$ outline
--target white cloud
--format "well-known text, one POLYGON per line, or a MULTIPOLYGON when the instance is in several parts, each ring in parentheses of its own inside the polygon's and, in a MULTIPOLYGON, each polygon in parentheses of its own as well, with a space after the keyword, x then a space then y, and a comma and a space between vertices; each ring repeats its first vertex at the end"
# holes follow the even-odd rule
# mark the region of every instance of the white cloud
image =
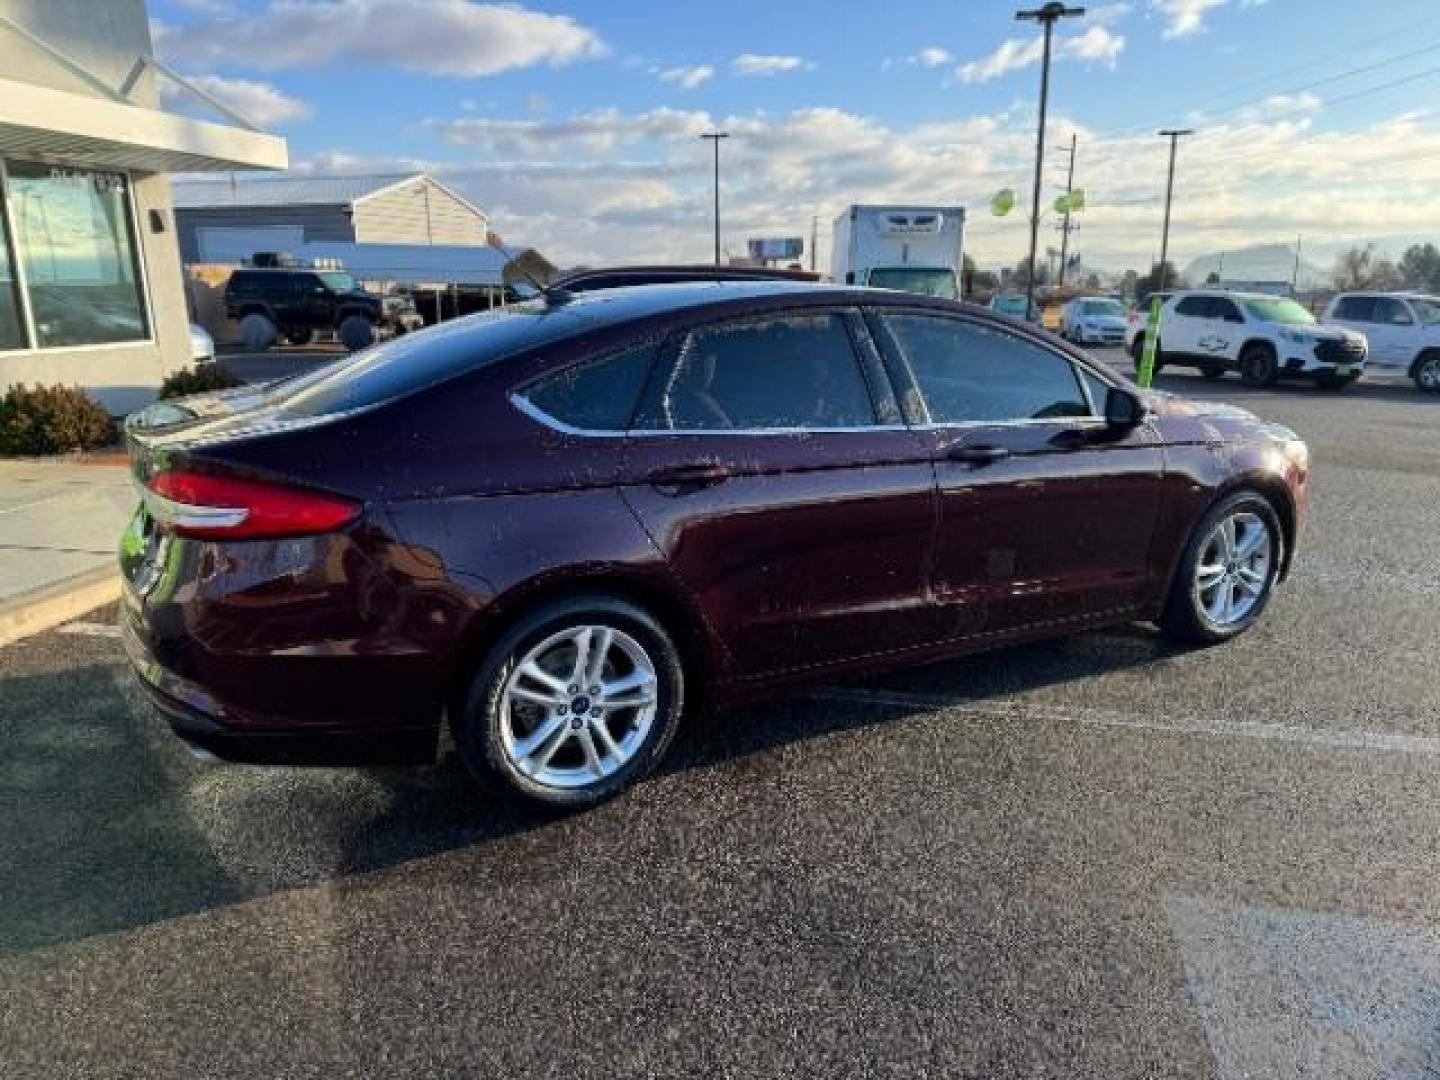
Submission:
MULTIPOLYGON (((1037 35, 1022 39, 1008 39, 986 56, 963 64, 955 72, 956 78, 965 83, 983 83, 1038 63, 1043 55, 1043 39, 1037 35)), ((1115 34, 1100 24, 1088 28, 1079 35, 1059 38, 1053 46, 1053 54, 1056 59, 1071 58, 1101 62, 1112 68, 1126 44, 1125 36, 1115 34)))
POLYGON ((1119 55, 1125 47, 1126 41, 1125 36, 1113 34, 1102 26, 1092 26, 1078 36, 1062 40, 1058 51, 1060 56, 1100 62, 1113 69, 1119 55))
POLYGON ((1106 24, 1117 21, 1130 13, 1133 9, 1133 4, 1126 0, 1117 0, 1117 2, 1105 3, 1091 6, 1087 6, 1085 18, 1087 22, 1098 24, 1106 24))
POLYGON ((1008 39, 990 53, 978 60, 967 62, 957 69, 956 76, 964 83, 983 83, 1038 62, 1043 56, 1043 42, 1038 36, 1024 39, 1008 39))
POLYGON ((730 63, 733 71, 741 75, 771 75, 796 70, 806 65, 800 57, 781 55, 766 55, 750 53, 744 53, 733 58, 730 63))
MULTIPOLYGON (((495 228, 517 245, 535 246, 560 264, 693 261, 709 259, 711 157, 695 135, 718 125, 732 133, 721 149, 725 243, 738 252, 750 235, 807 235, 812 214, 821 217, 820 268, 828 266, 829 222, 851 202, 953 202, 969 207, 966 245, 983 266, 1014 265, 1029 238, 1022 212, 995 219, 985 205, 996 190, 1012 186, 1028 206, 1034 129, 1007 110, 909 126, 894 126, 841 109, 820 107, 781 113, 714 114, 701 110, 598 111, 569 117, 485 119, 471 115, 421 129, 464 145, 473 164, 407 159, 364 160, 340 151, 303 161, 314 172, 431 170, 494 214, 495 228)), ((1181 266, 1197 254, 1304 236, 1307 251, 1357 237, 1429 233, 1440 216, 1440 115, 1410 114, 1355 130, 1315 132, 1310 113, 1289 111, 1312 103, 1294 98, 1253 119, 1242 116, 1213 120, 1180 144, 1170 249, 1181 266)), ((1077 177, 1089 196, 1078 247, 1089 266, 1146 269, 1157 247, 1168 144, 1148 131, 1137 136, 1109 136, 1054 115, 1049 137, 1060 146, 1076 131, 1082 150, 1077 177)), ((1047 174, 1046 202, 1062 178, 1058 165, 1047 174)))
POLYGON ((937 67, 952 62, 953 58, 951 53, 945 48, 936 46, 927 46, 922 48, 914 55, 913 60, 921 67, 930 68, 937 67))
MULTIPOLYGON (((307 103, 285 93, 269 83, 211 75, 186 76, 189 82, 260 127, 269 127, 304 118, 311 113, 307 103)), ((162 99, 167 106, 193 105, 196 99, 168 80, 162 82, 162 99)))
POLYGON ((492 155, 507 155, 542 159, 554 156, 570 158, 576 151, 591 155, 606 154, 618 147, 640 142, 671 141, 694 138, 709 128, 708 114, 662 107, 638 114, 624 114, 612 108, 574 116, 563 120, 463 118, 445 120, 431 119, 423 122, 423 126, 437 131, 445 142, 454 146, 478 147, 492 155))
POLYGON ((696 65, 694 66, 683 66, 666 69, 651 69, 659 80, 678 85, 685 89, 694 89, 711 80, 716 72, 712 65, 696 65))
POLYGON ((468 0, 269 0, 268 6, 244 17, 216 17, 180 26, 154 23, 157 50, 167 59, 183 65, 222 67, 238 62, 263 71, 307 67, 343 61, 381 64, 434 75, 475 77, 545 63, 555 66, 605 54, 606 48, 596 33, 570 17, 533 11, 518 4, 473 3, 468 0))
POLYGON ((1207 12, 1225 5, 1229 0, 1151 0, 1152 7, 1162 13, 1167 20, 1167 25, 1162 34, 1163 38, 1172 39, 1192 35, 1202 30, 1207 12))

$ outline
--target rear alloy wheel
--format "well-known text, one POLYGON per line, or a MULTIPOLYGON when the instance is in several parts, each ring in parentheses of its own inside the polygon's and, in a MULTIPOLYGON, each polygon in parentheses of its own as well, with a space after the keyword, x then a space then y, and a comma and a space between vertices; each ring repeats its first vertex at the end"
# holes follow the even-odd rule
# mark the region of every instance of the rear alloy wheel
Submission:
POLYGON ((1421 357, 1415 367, 1413 377, 1416 387, 1423 392, 1432 393, 1440 393, 1440 350, 1428 352, 1421 357))
POLYGON ((596 596, 565 601, 534 613, 505 635, 482 664, 454 724, 457 745, 467 766, 485 786, 556 808, 583 808, 611 797, 655 767, 674 734, 683 704, 683 681, 679 655, 667 634, 648 614, 623 601, 596 596))
POLYGON ((1240 355, 1239 364, 1242 382, 1249 386, 1260 388, 1272 386, 1278 378, 1278 362, 1274 350, 1268 345, 1256 344, 1248 346, 1240 355))
POLYGON ((1185 641, 1201 643, 1221 642, 1244 631, 1257 619, 1268 602, 1279 570, 1282 542, 1278 519, 1268 501, 1253 492, 1240 492, 1223 500, 1204 517, 1191 537, 1176 574, 1160 625, 1168 635, 1185 641))

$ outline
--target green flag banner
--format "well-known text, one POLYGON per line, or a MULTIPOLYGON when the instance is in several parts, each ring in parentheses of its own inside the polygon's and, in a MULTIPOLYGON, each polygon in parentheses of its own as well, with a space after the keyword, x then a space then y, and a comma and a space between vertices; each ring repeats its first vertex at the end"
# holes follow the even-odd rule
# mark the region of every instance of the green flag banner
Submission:
POLYGON ((1161 300, 1159 296, 1153 296, 1150 301, 1149 313, 1140 361, 1137 367, 1136 382, 1141 388, 1150 388, 1153 380, 1161 320, 1161 300))

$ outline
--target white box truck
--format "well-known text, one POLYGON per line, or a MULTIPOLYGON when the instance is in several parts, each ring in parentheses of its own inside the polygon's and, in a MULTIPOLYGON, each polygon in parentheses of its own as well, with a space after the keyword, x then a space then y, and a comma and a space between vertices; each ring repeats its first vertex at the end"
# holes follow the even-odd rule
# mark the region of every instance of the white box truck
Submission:
POLYGON ((960 297, 964 222, 964 207, 954 206, 852 205, 834 220, 831 275, 836 283, 888 288, 950 298, 960 297))

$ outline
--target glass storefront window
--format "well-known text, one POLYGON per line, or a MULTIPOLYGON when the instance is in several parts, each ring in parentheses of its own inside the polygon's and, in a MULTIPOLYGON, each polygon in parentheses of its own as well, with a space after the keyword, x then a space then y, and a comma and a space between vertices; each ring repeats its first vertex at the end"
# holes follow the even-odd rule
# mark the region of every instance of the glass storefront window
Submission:
POLYGON ((6 197, 15 231, 15 247, 21 260, 34 323, 36 347, 43 348, 145 340, 148 336, 134 236, 131 229, 129 183, 125 174, 8 160, 6 197))
POLYGON ((8 233, 3 214, 0 214, 0 350, 23 348, 26 344, 24 331, 18 282, 15 277, 8 233))

